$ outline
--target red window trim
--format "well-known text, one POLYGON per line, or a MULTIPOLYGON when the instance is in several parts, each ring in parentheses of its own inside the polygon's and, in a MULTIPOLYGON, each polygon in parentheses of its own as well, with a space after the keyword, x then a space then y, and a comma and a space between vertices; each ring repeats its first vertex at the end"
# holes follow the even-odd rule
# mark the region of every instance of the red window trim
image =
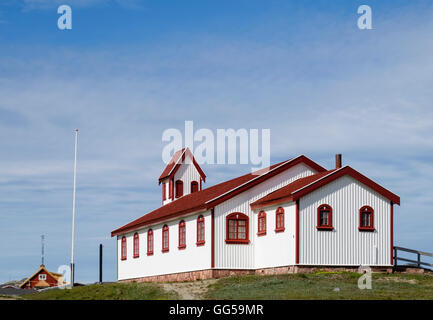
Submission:
POLYGON ((197 219, 197 238, 196 245, 199 246, 203 246, 205 243, 205 220, 203 216, 201 214, 197 219), (200 229, 201 228, 200 225, 202 225, 203 231, 203 239, 199 239, 200 229))
POLYGON ((174 189, 173 183, 173 179, 170 179, 169 182, 169 199, 173 199, 174 189))
POLYGON ((181 220, 179 223, 179 227, 178 249, 181 250, 186 248, 186 225, 184 220, 181 220), (181 243, 181 235, 183 232, 184 243, 181 243))
POLYGON ((164 253, 169 251, 169 229, 168 225, 164 225, 162 229, 162 252, 164 253), (164 247, 164 235, 166 231, 167 233, 167 247, 164 247))
POLYGON ((121 240, 121 260, 126 260, 127 258, 127 245, 126 238, 124 235, 121 240))
POLYGON ((361 231, 375 231, 374 222, 374 209, 370 206, 367 205, 362 207, 359 210, 359 223, 358 230, 361 231), (364 209, 369 209, 371 214, 370 217, 370 226, 362 226, 362 214, 364 209))
POLYGON ((197 181, 191 181, 190 188, 190 193, 193 193, 199 191, 199 185, 197 181))
POLYGON ((316 225, 317 230, 330 231, 331 231, 334 229, 333 224, 333 210, 331 206, 327 204, 321 204, 317 209, 317 227, 316 225), (322 207, 326 207, 326 210, 327 208, 329 212, 328 217, 328 225, 321 225, 320 222, 320 212, 322 207))
MULTIPOLYGON (((250 243, 249 238, 249 217, 246 215, 237 211, 226 216, 226 237, 225 242, 228 244, 248 244, 250 243), (245 226, 246 230, 245 231, 246 235, 246 239, 229 239, 229 220, 233 220, 237 221, 242 220, 246 221, 245 226)), ((236 226, 236 231, 238 228, 238 226, 236 226)), ((237 230, 236 233, 238 232, 237 230)))
POLYGON ((278 207, 275 214, 275 227, 276 225, 275 231, 276 233, 280 232, 284 232, 285 230, 285 212, 283 208, 282 207, 278 207), (282 215, 282 222, 283 220, 282 226, 278 227, 278 216, 281 215, 282 215))
POLYGON ((178 198, 182 197, 183 195, 183 181, 181 180, 176 180, 175 185, 175 197, 178 198))
POLYGON ((133 258, 139 258, 139 236, 137 232, 136 232, 133 237, 133 258))
POLYGON ((147 255, 149 256, 153 255, 154 242, 153 231, 152 229, 149 229, 147 233, 147 255), (152 243, 151 250, 149 250, 150 248, 149 243, 150 237, 152 241, 152 243))
POLYGON ((258 230, 257 234, 258 236, 262 236, 266 235, 267 226, 266 223, 266 212, 264 211, 260 211, 258 214, 258 230), (260 228, 260 220, 263 219, 264 219, 264 225, 263 223, 264 228, 262 231, 260 228))
POLYGON ((166 184, 165 181, 162 185, 162 200, 165 201, 167 199, 166 194, 166 184))

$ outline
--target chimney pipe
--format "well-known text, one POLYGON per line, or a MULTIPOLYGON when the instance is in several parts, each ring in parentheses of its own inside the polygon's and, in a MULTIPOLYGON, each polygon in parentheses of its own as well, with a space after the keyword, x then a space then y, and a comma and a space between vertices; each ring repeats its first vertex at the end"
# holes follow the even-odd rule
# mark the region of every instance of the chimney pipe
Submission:
POLYGON ((336 169, 338 169, 342 167, 342 154, 336 154, 335 158, 336 160, 336 169))

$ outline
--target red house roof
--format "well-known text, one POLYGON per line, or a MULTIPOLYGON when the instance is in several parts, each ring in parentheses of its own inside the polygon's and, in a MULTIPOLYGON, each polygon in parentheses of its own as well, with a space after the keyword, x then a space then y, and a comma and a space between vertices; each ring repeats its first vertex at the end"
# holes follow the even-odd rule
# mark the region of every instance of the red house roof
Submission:
POLYGON ((49 287, 56 286, 60 283, 61 284, 66 284, 63 280, 63 275, 58 273, 51 272, 46 269, 44 265, 41 265, 39 269, 33 274, 28 278, 21 283, 19 287, 21 288, 30 287, 49 287), (47 276, 45 280, 39 280, 35 278, 41 273, 46 274, 47 276))
POLYGON ((297 200, 303 196, 310 193, 327 184, 347 174, 380 194, 394 203, 400 205, 400 198, 388 190, 382 187, 373 181, 347 165, 346 167, 329 171, 323 172, 299 179, 257 200, 250 205, 252 209, 256 209, 265 207, 284 202, 297 200))
POLYGON ((251 173, 242 176, 184 196, 157 209, 111 232, 111 236, 122 234, 144 226, 149 225, 176 217, 195 212, 207 210, 224 201, 282 172, 298 164, 302 163, 319 172, 323 172, 327 170, 313 161, 303 155, 298 157, 276 164, 264 169, 251 173))

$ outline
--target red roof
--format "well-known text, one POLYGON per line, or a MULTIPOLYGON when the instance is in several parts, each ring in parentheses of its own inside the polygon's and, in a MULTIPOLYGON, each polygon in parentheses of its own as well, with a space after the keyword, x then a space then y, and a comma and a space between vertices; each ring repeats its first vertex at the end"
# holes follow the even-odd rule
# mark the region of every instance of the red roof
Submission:
POLYGON ((251 208, 256 209, 269 206, 280 203, 290 201, 294 201, 343 176, 348 175, 359 181, 377 192, 394 203, 400 205, 400 198, 396 195, 389 191, 350 167, 346 166, 344 168, 323 172, 299 179, 259 199, 251 204, 251 208))
POLYGON ((167 165, 163 171, 159 178, 159 183, 164 179, 171 176, 175 174, 176 170, 177 171, 181 164, 185 159, 186 155, 187 155, 191 158, 193 163, 198 171, 204 182, 206 177, 206 176, 201 168, 196 161, 189 148, 183 148, 180 150, 176 151, 167 165))
POLYGON ((111 232, 112 236, 120 234, 148 225, 186 214, 208 209, 262 182, 267 179, 302 162, 320 173, 327 170, 303 155, 302 156, 273 165, 268 168, 244 175, 239 177, 193 193, 184 196, 157 209, 111 232))

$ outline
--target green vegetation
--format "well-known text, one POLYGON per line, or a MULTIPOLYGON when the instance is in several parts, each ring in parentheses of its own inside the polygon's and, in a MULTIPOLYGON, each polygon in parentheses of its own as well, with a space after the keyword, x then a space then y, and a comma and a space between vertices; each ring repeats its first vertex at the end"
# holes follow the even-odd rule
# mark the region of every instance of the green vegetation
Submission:
POLYGON ((342 299, 346 300, 353 299, 433 299, 433 276, 416 274, 373 274, 371 290, 360 290, 357 285, 360 275, 356 273, 342 272, 318 272, 310 274, 293 274, 273 276, 262 276, 258 275, 224 278, 209 287, 206 298, 211 299, 332 299, 342 299))
POLYGON ((21 297, 25 299, 40 300, 159 300, 178 299, 177 294, 163 290, 160 285, 151 283, 110 283, 108 284, 97 284, 85 286, 80 286, 69 289, 54 289, 41 292, 22 295, 21 297))
POLYGON ((433 274, 373 274, 372 289, 360 290, 357 285, 360 274, 345 272, 326 272, 320 271, 312 274, 291 274, 271 276, 256 275, 222 278, 217 281, 155 284, 151 283, 116 283, 76 287, 70 290, 50 290, 38 293, 26 294, 19 298, 43 300, 49 299, 76 300, 90 300, 95 299, 99 300, 114 299, 137 300, 149 299, 153 300, 164 299, 192 298, 185 295, 185 290, 197 293, 193 298, 220 299, 342 299, 424 299, 433 300, 433 274))

